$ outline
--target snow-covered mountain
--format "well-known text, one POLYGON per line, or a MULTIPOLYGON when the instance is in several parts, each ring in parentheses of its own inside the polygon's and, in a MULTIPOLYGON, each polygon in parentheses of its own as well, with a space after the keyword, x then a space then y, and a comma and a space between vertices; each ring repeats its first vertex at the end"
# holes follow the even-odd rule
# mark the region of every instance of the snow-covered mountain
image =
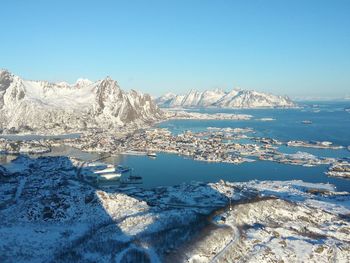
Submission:
POLYGON ((76 83, 71 85, 65 82, 56 83, 52 83, 45 81, 40 81, 24 80, 17 76, 5 70, 0 70, 0 129, 6 129, 19 130, 23 131, 28 130, 40 131, 47 130, 59 130, 63 131, 74 130, 82 130, 86 128, 100 128, 105 129, 130 124, 141 125, 142 123, 154 121, 161 117, 161 112, 148 94, 140 94, 135 91, 125 92, 118 86, 117 82, 108 77, 104 79, 95 82, 85 79, 79 79, 76 83))
POLYGON ((233 108, 272 108, 277 107, 284 108, 295 107, 296 105, 288 96, 279 96, 271 94, 248 90, 234 89, 230 92, 226 92, 219 89, 214 90, 209 90, 202 92, 191 90, 187 95, 177 95, 169 93, 156 99, 157 104, 162 107, 206 107, 210 106, 214 107, 233 108))

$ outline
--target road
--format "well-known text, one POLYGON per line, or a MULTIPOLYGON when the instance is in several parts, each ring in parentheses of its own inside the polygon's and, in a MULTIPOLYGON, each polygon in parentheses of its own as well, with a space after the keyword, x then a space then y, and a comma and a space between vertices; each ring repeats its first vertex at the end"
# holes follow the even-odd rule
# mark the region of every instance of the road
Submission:
POLYGON ((240 236, 238 228, 234 226, 229 226, 231 227, 233 232, 232 237, 232 238, 229 243, 227 243, 225 247, 218 253, 217 253, 211 261, 213 263, 219 262, 220 259, 239 239, 240 236))

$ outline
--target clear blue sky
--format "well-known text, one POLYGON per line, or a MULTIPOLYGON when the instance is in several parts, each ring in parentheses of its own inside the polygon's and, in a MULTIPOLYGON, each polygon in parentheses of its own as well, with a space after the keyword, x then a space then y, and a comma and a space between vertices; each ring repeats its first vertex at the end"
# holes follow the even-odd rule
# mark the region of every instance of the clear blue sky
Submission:
POLYGON ((350 0, 344 0, 255 0, 227 1, 215 0, 207 1, 203 0, 123 1, 108 1, 98 0, 92 1, 0 0, 0 23, 1 27, 0 50, 0 68, 6 68, 24 78, 74 82, 78 77, 84 77, 94 80, 100 79, 108 75, 117 80, 124 89, 136 89, 156 95, 170 91, 178 93, 184 92, 192 88, 202 90, 212 88, 230 89, 236 86, 244 88, 296 96, 330 96, 335 97, 350 95, 350 0))

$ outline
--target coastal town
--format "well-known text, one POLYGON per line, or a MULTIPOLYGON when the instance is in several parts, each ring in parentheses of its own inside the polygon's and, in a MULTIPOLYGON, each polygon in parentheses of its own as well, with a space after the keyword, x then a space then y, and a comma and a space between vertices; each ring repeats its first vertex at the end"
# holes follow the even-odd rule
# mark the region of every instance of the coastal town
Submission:
MULTIPOLYGON (((132 155, 146 155, 152 153, 155 157, 157 152, 161 152, 180 155, 199 161, 224 163, 228 163, 237 165, 245 162, 266 161, 270 161, 290 165, 298 165, 308 167, 323 165, 329 165, 329 170, 325 173, 330 176, 343 177, 350 178, 349 159, 340 158, 333 158, 317 156, 300 150, 304 148, 327 149, 336 150, 343 149, 345 146, 334 145, 330 142, 306 141, 288 141, 284 142, 276 139, 256 136, 256 131, 250 128, 228 128, 207 127, 206 130, 195 132, 188 130, 178 134, 173 134, 170 130, 165 128, 149 127, 149 128, 134 130, 127 130, 122 133, 115 134, 97 131, 89 132, 75 138, 55 139, 27 140, 17 141, 2 138, 0 141, 0 152, 6 154, 41 154, 50 152, 52 148, 65 145, 89 152, 107 153, 111 155, 123 154, 132 155), (299 150, 295 153, 284 153, 279 150, 279 146, 295 147, 299 150)), ((246 118, 239 115, 229 117, 232 118, 246 118)), ((193 115, 192 118, 198 118, 198 115, 193 115)), ((204 118, 200 114, 200 118, 204 118)))

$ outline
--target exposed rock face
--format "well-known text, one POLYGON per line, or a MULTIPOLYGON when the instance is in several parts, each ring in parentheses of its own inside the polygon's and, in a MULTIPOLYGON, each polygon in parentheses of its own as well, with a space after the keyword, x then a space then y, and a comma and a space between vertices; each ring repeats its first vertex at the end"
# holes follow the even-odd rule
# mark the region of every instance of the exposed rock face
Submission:
POLYGON ((294 107, 297 105, 286 96, 280 96, 264 93, 254 91, 235 89, 229 92, 225 92, 219 89, 211 91, 209 90, 202 92, 191 90, 187 95, 177 95, 169 93, 156 99, 157 104, 162 107, 207 107, 238 108, 274 108, 272 107, 285 108, 294 107))
POLYGON ((10 76, 7 71, 0 71, 0 109, 2 108, 4 104, 4 100, 3 96, 7 88, 10 86, 11 82, 10 76))
POLYGON ((130 124, 141 125, 142 123, 155 121, 161 117, 162 113, 154 103, 149 95, 137 93, 135 90, 128 93, 121 90, 116 81, 108 77, 102 80, 94 82, 84 79, 80 79, 73 85, 64 82, 58 83, 51 83, 44 81, 34 81, 24 80, 17 76, 5 70, 0 70, 0 128, 10 130, 9 129, 23 131, 29 130, 38 131, 50 131, 58 130, 62 131, 77 130, 82 130, 95 127, 105 129, 130 124))

